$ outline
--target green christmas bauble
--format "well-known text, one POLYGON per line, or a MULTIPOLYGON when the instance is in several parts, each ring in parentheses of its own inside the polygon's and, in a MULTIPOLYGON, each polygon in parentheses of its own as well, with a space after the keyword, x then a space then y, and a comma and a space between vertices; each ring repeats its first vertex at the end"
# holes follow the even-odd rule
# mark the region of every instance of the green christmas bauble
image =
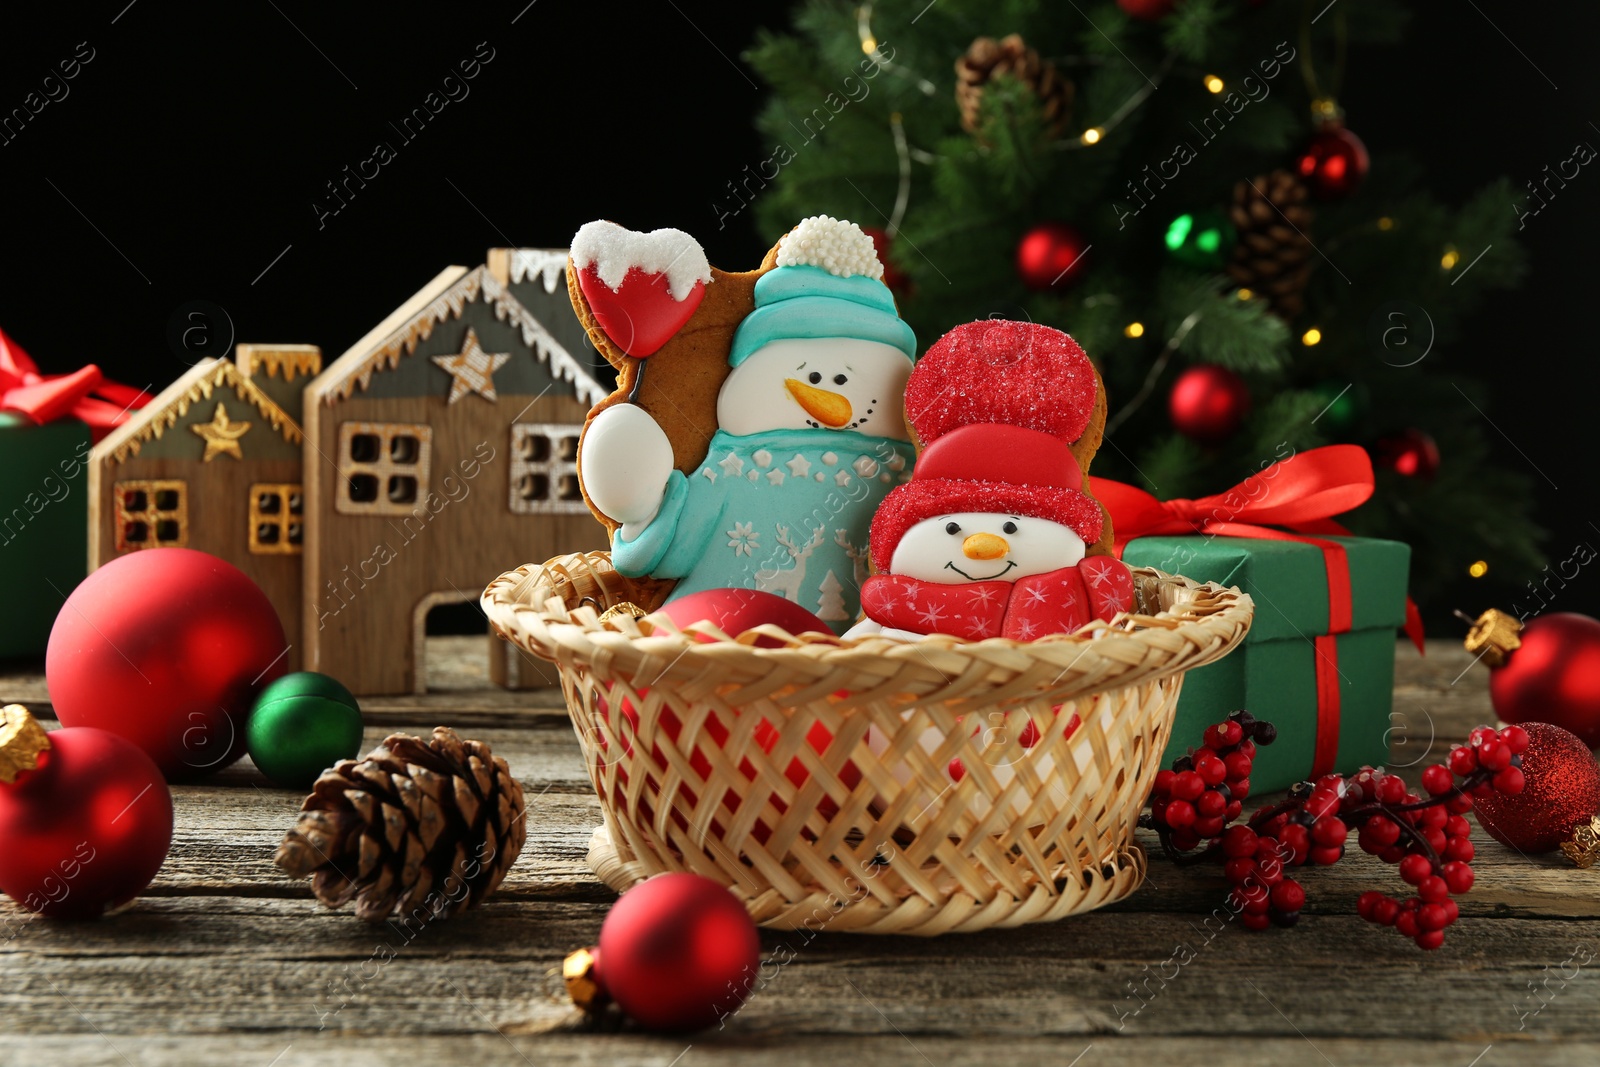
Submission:
POLYGON ((1326 437, 1335 438, 1350 434, 1371 410, 1370 394, 1365 386, 1359 383, 1328 381, 1314 386, 1311 390, 1321 402, 1320 413, 1316 418, 1316 426, 1326 437))
POLYGON ((1237 232, 1220 210, 1208 209, 1180 215, 1170 223, 1164 237, 1164 242, 1169 255, 1180 264, 1200 269, 1221 269, 1229 260, 1237 240, 1237 232))
POLYGON ((356 699, 343 685, 328 676, 310 672, 298 672, 278 679, 265 688, 256 702, 247 726, 248 751, 259 769, 278 787, 298 789, 308 788, 323 771, 339 761, 357 756, 363 733, 363 721, 356 699))

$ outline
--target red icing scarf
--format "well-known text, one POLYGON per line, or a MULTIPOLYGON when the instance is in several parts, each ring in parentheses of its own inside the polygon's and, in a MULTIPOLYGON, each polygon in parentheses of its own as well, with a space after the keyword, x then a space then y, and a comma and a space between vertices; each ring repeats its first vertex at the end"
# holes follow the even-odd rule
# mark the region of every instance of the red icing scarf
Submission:
POLYGON ((863 583, 861 600, 865 615, 884 626, 923 634, 944 633, 975 641, 993 637, 1029 640, 1055 633, 1071 632, 1094 620, 1106 621, 1133 606, 1133 582, 1127 567, 1113 556, 1088 556, 1077 565, 1009 582, 995 580, 950 586, 897 575, 873 575, 863 583))

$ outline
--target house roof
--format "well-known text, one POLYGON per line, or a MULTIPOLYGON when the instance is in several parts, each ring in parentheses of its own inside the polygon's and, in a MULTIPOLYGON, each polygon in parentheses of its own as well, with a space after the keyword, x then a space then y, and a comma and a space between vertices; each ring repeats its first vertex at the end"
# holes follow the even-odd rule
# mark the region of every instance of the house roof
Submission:
POLYGON ((242 374, 231 360, 220 358, 197 364, 157 395, 153 401, 132 413, 128 421, 114 430, 94 447, 95 459, 109 457, 112 462, 120 463, 137 454, 145 442, 161 438, 193 405, 211 397, 216 390, 231 388, 240 399, 251 404, 288 443, 299 445, 303 440, 302 428, 265 393, 242 374))
POLYGON ((237 364, 247 377, 252 377, 258 373, 280 377, 287 382, 295 378, 312 378, 321 371, 321 352, 319 346, 302 344, 240 344, 235 350, 237 364))
MULTIPOLYGON (((555 379, 571 383, 579 399, 593 406, 611 391, 594 379, 586 366, 567 351, 529 309, 483 265, 471 270, 455 265, 443 271, 329 365, 308 387, 327 405, 349 398, 357 389, 366 390, 376 372, 395 369, 403 355, 410 354, 442 322, 460 317, 465 307, 481 299, 492 308, 496 318, 517 328, 523 341, 550 370, 555 379)), ((549 250, 526 250, 543 253, 549 260, 558 255, 564 267, 566 253, 549 250)), ((530 263, 523 272, 548 270, 546 262, 530 263)))

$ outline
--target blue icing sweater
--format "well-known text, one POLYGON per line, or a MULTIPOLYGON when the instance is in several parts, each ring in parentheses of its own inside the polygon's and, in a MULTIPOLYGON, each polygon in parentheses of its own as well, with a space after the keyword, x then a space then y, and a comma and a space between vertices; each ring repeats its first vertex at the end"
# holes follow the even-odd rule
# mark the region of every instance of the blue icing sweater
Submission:
POLYGON ((631 542, 618 531, 613 539, 612 562, 623 575, 678 579, 672 598, 712 588, 755 588, 779 594, 811 611, 841 634, 859 615, 859 585, 866 575, 870 524, 877 507, 894 486, 909 479, 915 452, 909 442, 845 431, 786 429, 741 436, 716 431, 701 467, 691 477, 672 470, 660 511, 631 542))

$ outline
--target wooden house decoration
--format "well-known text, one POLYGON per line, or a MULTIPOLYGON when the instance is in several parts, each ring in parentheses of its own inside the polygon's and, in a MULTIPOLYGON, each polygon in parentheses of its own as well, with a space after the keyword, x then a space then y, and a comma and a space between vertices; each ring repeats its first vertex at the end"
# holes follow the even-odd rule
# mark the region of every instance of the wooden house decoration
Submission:
POLYGON ((235 564, 262 588, 276 608, 291 642, 287 655, 292 670, 301 667, 299 628, 302 584, 301 555, 305 534, 301 470, 304 436, 299 422, 301 390, 321 369, 320 349, 306 345, 239 345, 233 361, 213 358, 193 367, 92 449, 88 471, 90 570, 126 553, 150 547, 188 547, 214 554, 235 564))
MULTIPOLYGON (((421 692, 427 687, 423 640, 428 612, 443 603, 476 603, 486 583, 511 566, 570 551, 606 547, 605 533, 582 500, 576 473, 577 443, 588 409, 611 390, 596 379, 583 332, 566 300, 566 250, 492 249, 482 267, 449 267, 336 359, 306 387, 303 398, 305 535, 301 634, 306 668, 334 675, 357 693, 421 692)), ((552 685, 554 673, 489 636, 491 679, 506 686, 552 685)))
MULTIPOLYGON (((290 669, 321 670, 361 695, 426 691, 424 640, 428 612, 441 604, 475 603, 486 584, 508 568, 572 551, 606 548, 607 538, 582 499, 575 471, 578 440, 588 409, 611 391, 567 298, 565 249, 491 249, 482 267, 449 267, 324 369, 319 348, 305 345, 238 345, 234 358, 199 363, 93 449, 90 466, 90 570, 128 551, 182 545, 212 553, 238 566, 266 591, 286 628, 290 669)), ((491 679, 510 688, 557 684, 554 672, 486 633, 491 679)))

